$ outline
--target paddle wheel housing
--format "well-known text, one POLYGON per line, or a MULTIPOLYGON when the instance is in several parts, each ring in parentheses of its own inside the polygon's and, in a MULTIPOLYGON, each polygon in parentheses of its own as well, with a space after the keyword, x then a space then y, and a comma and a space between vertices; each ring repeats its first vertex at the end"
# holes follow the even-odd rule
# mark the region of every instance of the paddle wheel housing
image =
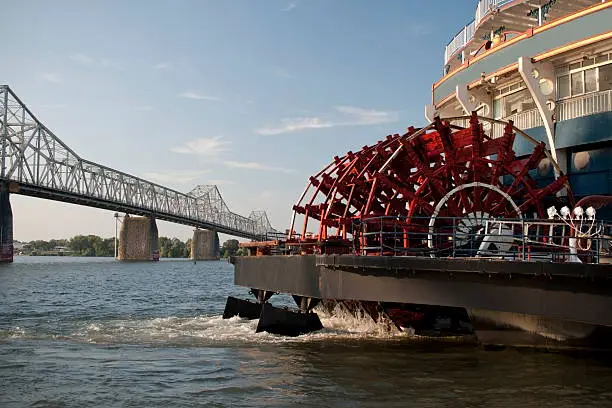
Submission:
POLYGON ((300 247, 302 253, 360 253, 366 255, 416 255, 447 256, 451 248, 474 247, 474 240, 486 223, 501 219, 522 220, 528 218, 546 219, 546 208, 561 201, 572 206, 574 202, 567 177, 548 153, 544 143, 538 142, 509 123, 473 115, 444 119, 437 118, 428 126, 418 129, 410 127, 406 133, 390 135, 375 144, 333 159, 331 163, 310 179, 305 191, 294 206, 287 244, 300 247), (554 166, 556 178, 547 183, 537 182, 531 173, 540 166, 554 166), (513 146, 518 136, 534 146, 531 155, 516 157, 513 146), (303 220, 300 233, 295 231, 300 216, 303 220), (317 232, 309 233, 307 229, 315 227, 317 232))

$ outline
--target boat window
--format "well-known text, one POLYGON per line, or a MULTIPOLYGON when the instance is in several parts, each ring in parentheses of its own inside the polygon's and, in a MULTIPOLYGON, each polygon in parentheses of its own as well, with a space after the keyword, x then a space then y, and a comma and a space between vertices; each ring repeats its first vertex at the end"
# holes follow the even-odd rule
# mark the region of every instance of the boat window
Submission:
POLYGON ((501 99, 503 112, 501 113, 502 117, 505 117, 528 110, 533 109, 535 106, 527 89, 506 96, 501 99))
POLYGON ((597 68, 592 68, 584 71, 584 83, 585 91, 586 93, 590 92, 594 92, 597 91, 597 68))
POLYGON ((599 90, 604 91, 612 89, 612 64, 610 64, 599 67, 599 90))
POLYGON ((500 119, 503 117, 502 114, 502 106, 501 99, 495 99, 493 102, 493 115, 494 119, 500 119))
POLYGON ((577 63, 573 63, 569 65, 569 69, 572 70, 579 69, 581 67, 581 63, 579 62, 575 62, 577 63))
POLYGON ((579 72, 571 74, 571 94, 572 96, 584 93, 584 87, 583 72, 579 72))
POLYGON ((587 59, 582 62, 582 66, 585 67, 593 65, 595 62, 594 58, 591 58, 587 59))
POLYGON ((608 53, 603 55, 599 56, 596 57, 596 63, 602 63, 608 61, 609 57, 608 53))
POLYGON ((567 75, 563 75, 558 78, 558 99, 560 99, 565 98, 570 96, 570 91, 569 76, 567 75))

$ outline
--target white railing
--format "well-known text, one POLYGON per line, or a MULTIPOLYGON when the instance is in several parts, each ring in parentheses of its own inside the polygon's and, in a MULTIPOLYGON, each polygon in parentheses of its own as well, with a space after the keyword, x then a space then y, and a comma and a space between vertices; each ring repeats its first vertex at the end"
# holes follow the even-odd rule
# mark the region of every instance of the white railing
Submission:
POLYGON ((477 7, 475 15, 475 20, 470 23, 461 30, 448 44, 445 49, 445 65, 469 42, 473 40, 477 27, 484 18, 499 8, 515 0, 480 0, 477 7))
POLYGON ((509 3, 515 0, 480 0, 477 7, 475 15, 475 20, 476 26, 488 15, 494 11, 508 3, 509 3))
POLYGON ((473 20, 472 22, 462 29, 448 44, 445 49, 445 65, 452 58, 456 55, 458 51, 465 47, 465 45, 473 39, 475 30, 475 24, 473 20))
POLYGON ((503 120, 513 120, 514 126, 522 130, 542 126, 544 125, 538 110, 536 109, 531 109, 514 114, 503 120))
MULTIPOLYGON (((542 120, 537 109, 532 109, 511 115, 502 119, 503 121, 507 121, 512 120, 515 127, 522 130, 528 129, 544 125, 542 120)), ((502 136, 505 130, 505 126, 499 124, 495 124, 490 132, 492 138, 497 138, 502 136)))
MULTIPOLYGON (((556 109, 556 118, 558 122, 599 113, 612 111, 612 90, 607 90, 558 101, 556 109)), ((545 126, 538 111, 536 108, 514 114, 502 119, 505 121, 512 120, 517 128, 522 130, 545 126)), ((494 127, 493 132, 493 138, 500 137, 503 133, 503 128, 494 127)))
POLYGON ((561 121, 603 112, 612 111, 612 90, 608 90, 559 101, 557 109, 557 120, 561 121))

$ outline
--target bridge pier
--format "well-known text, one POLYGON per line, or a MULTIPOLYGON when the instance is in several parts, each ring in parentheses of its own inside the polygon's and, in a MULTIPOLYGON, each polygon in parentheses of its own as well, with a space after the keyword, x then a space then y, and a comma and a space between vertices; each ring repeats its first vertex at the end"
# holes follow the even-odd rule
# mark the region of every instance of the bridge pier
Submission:
POLYGON ((159 261, 158 236, 158 231, 155 218, 150 217, 139 217, 126 215, 121 226, 119 236, 118 259, 122 261, 159 261))
POLYGON ((220 259, 219 248, 219 237, 217 232, 213 230, 196 229, 194 231, 191 243, 191 254, 190 258, 193 260, 216 260, 220 259))
POLYGON ((6 183, 1 183, 0 186, 0 263, 9 263, 13 262, 13 217, 10 200, 9 192, 6 183))

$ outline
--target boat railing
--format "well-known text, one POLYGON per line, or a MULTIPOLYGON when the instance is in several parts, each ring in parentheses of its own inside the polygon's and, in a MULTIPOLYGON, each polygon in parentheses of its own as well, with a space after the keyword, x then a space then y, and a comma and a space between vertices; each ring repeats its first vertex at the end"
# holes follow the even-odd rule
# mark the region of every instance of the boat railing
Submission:
POLYGON ((469 42, 473 40, 477 28, 481 21, 490 14, 497 11, 501 7, 515 0, 480 0, 477 7, 474 20, 464 27, 461 30, 447 45, 445 49, 445 65, 456 55, 458 51, 465 47, 469 42))
POLYGON ((445 65, 452 58, 456 55, 457 51, 463 48, 469 42, 474 38, 475 26, 475 22, 473 21, 461 29, 461 31, 455 35, 445 48, 445 65))
POLYGON ((475 22, 477 26, 481 21, 490 14, 494 12, 498 9, 506 4, 510 3, 515 0, 480 0, 477 7, 475 17, 475 22))
POLYGON ((572 119, 597 113, 612 111, 612 90, 606 90, 587 94, 562 100, 557 103, 557 120, 560 121, 572 119))
MULTIPOLYGON (((612 90, 606 90, 587 94, 566 99, 559 101, 556 106, 555 116, 557 122, 574 119, 599 113, 612 111, 612 90)), ((545 125, 537 108, 534 108, 513 114, 502 119, 504 121, 512 120, 515 126, 522 130, 530 129, 545 125)), ((496 138, 502 135, 504 130, 504 126, 493 126, 491 133, 492 138, 496 138)), ((461 126, 466 126, 465 121, 461 122, 457 121, 452 123, 461 126)))
POLYGON ((437 217, 433 224, 429 218, 407 220, 400 217, 383 216, 360 219, 353 224, 354 249, 357 254, 375 256, 423 256, 453 258, 471 258, 528 261, 590 263, 600 263, 610 255, 612 225, 600 220, 581 218, 572 218, 548 220, 536 219, 479 219, 467 216, 462 218, 446 217, 437 217))

